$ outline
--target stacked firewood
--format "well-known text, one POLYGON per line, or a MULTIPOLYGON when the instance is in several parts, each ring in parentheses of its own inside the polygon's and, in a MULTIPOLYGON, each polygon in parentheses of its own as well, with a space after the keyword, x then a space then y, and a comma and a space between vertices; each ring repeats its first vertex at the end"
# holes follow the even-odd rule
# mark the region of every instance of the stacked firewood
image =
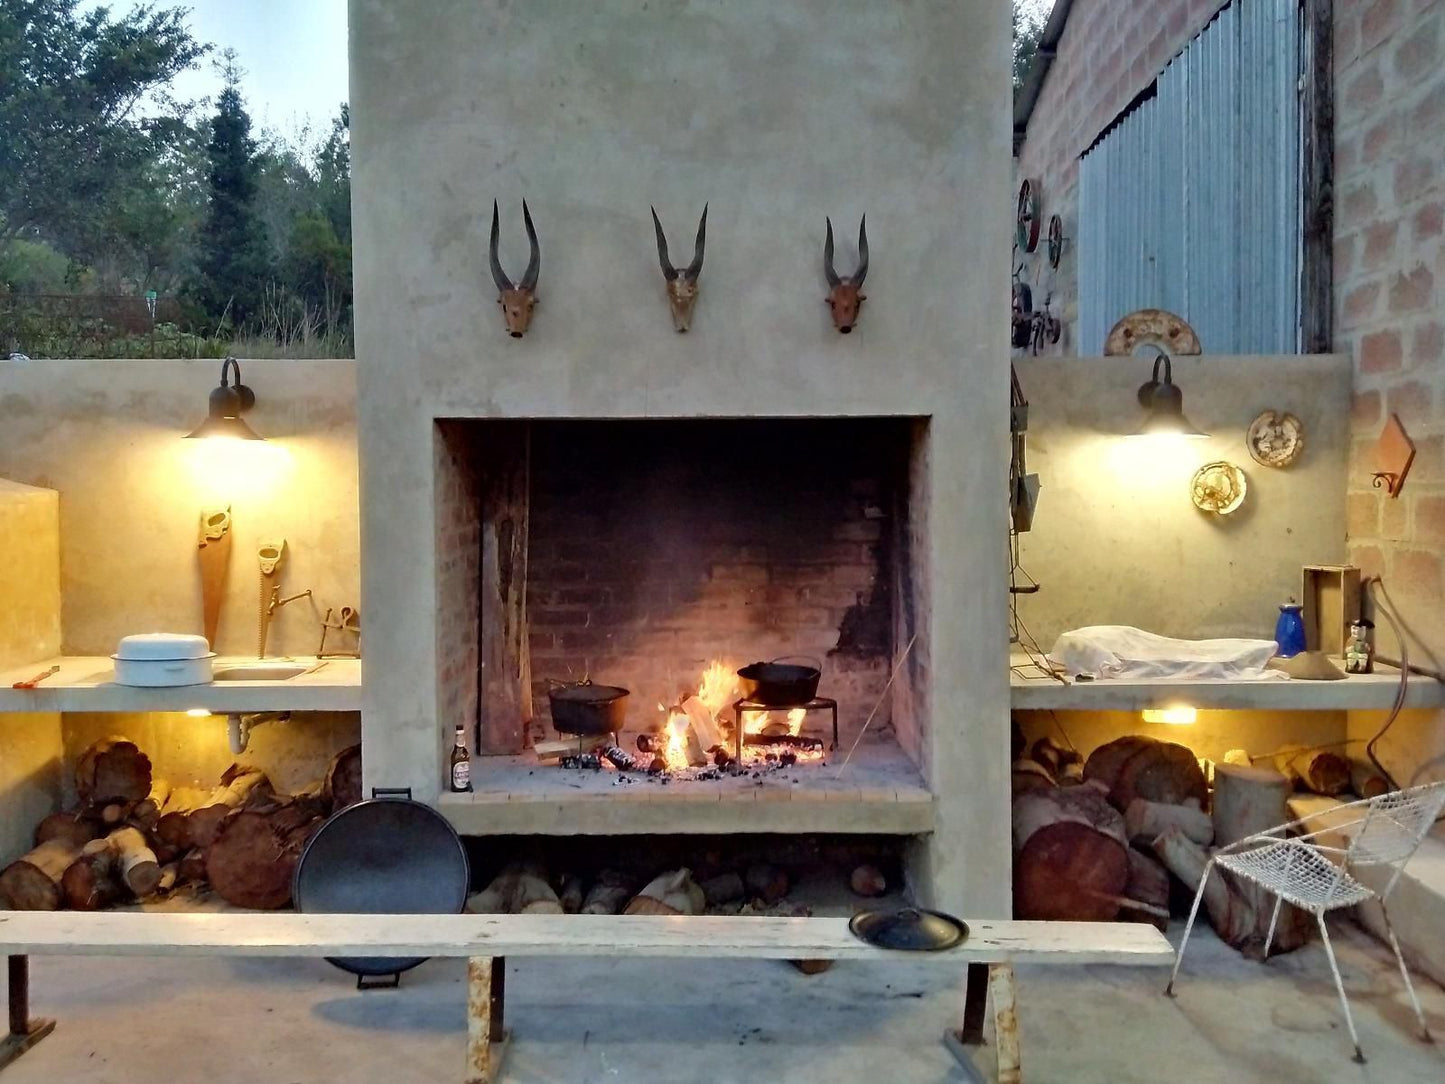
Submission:
POLYGON ((150 758, 128 738, 112 737, 94 743, 76 760, 77 807, 45 817, 35 829, 35 848, 0 871, 0 907, 17 910, 96 909, 161 897, 183 886, 208 887, 227 903, 246 908, 277 909, 290 903, 292 876, 304 845, 330 812, 360 800, 360 746, 341 751, 333 760, 325 779, 289 796, 277 793, 263 771, 233 763, 213 788, 175 786, 153 776, 150 758))

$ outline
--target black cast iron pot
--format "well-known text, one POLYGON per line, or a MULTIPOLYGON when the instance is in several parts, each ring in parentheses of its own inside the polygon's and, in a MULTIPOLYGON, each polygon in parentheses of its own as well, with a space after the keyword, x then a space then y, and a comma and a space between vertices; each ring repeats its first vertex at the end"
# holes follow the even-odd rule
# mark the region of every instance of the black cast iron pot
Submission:
POLYGON ((583 736, 614 734, 624 725, 629 690, 620 687, 593 684, 585 681, 577 684, 554 683, 548 692, 554 728, 561 733, 583 736))
POLYGON ((744 699, 758 703, 778 707, 796 707, 806 704, 816 696, 822 670, 818 667, 793 664, 775 660, 771 662, 755 662, 737 671, 744 699))

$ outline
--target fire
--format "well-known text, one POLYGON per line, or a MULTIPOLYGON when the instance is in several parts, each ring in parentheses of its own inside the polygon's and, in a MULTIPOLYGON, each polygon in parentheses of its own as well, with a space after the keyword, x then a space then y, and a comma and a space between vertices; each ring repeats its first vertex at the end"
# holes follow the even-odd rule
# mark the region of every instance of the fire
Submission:
POLYGON ((721 714, 722 710, 732 704, 738 697, 738 681, 735 668, 719 660, 714 660, 703 674, 697 696, 715 719, 721 714))
POLYGON ((788 712, 785 722, 778 720, 775 714, 769 711, 753 710, 746 713, 744 722, 746 734, 753 735, 765 734, 770 737, 799 737, 807 712, 802 708, 794 708, 788 712))
POLYGON ((667 743, 664 750, 665 761, 668 766, 675 769, 688 767, 688 740, 689 720, 684 712, 673 712, 669 717, 666 728, 667 743))

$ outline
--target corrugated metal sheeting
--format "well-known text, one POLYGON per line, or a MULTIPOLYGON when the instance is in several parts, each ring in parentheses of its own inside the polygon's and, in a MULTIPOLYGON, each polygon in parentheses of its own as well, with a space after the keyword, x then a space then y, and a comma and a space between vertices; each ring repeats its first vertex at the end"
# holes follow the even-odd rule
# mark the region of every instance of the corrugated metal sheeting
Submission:
POLYGON ((1098 352, 1117 318, 1146 306, 1163 308, 1184 316, 1198 333, 1206 351, 1213 353, 1293 353, 1298 351, 1301 223, 1299 56, 1301 27, 1299 0, 1235 0, 1170 63, 1157 79, 1157 93, 1139 104, 1083 156, 1080 169, 1078 248, 1080 353, 1098 352))

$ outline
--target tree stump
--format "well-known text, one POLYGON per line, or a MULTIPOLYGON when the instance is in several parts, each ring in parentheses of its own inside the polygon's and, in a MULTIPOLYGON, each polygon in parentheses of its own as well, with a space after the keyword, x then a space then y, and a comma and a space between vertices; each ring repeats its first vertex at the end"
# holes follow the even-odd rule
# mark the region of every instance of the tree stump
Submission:
POLYGON ((1014 905, 1017 918, 1109 922, 1117 916, 1129 873, 1127 849, 1123 817, 1108 802, 1100 788, 1088 783, 1079 786, 1036 790, 1019 796, 1013 801, 1014 905))
POLYGON ((1111 803, 1122 812, 1137 798, 1172 805, 1182 805, 1192 798, 1202 809, 1209 799, 1207 783, 1194 752, 1185 746, 1141 736, 1128 736, 1102 746, 1089 757, 1084 770, 1084 779, 1105 784, 1111 803))
POLYGON ((50 839, 0 871, 0 908, 14 910, 52 911, 59 908, 62 897, 60 883, 66 870, 80 854, 81 849, 62 839, 50 839))
POLYGON ((134 743, 123 737, 113 736, 94 743, 81 754, 76 763, 76 782, 78 795, 83 803, 98 807, 110 803, 134 803, 146 798, 152 790, 151 761, 134 743))
POLYGON ((322 793, 329 804, 330 812, 334 813, 362 800, 363 795, 361 746, 357 744, 342 750, 332 759, 324 779, 322 793))
POLYGON ((265 910, 279 909, 290 902, 294 871, 306 842, 322 822, 308 805, 285 803, 266 809, 246 809, 235 811, 220 824, 213 842, 206 852, 206 873, 212 887, 221 898, 237 906, 265 910))

